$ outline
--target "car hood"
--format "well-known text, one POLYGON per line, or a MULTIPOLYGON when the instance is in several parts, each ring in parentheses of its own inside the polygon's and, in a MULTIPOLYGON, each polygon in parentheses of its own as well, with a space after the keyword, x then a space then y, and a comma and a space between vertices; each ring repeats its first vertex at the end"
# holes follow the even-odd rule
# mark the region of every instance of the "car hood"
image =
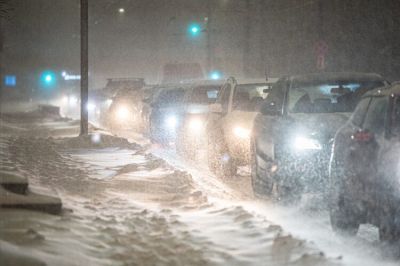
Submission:
POLYGON ((186 108, 186 112, 190 114, 205 114, 209 112, 209 105, 207 104, 188 104, 186 108))
POLYGON ((336 133, 338 129, 344 125, 347 122, 351 115, 351 113, 326 113, 308 114, 301 113, 297 114, 289 114, 289 120, 291 125, 290 128, 296 130, 300 132, 304 132, 307 134, 311 134, 326 139, 332 139, 336 133))

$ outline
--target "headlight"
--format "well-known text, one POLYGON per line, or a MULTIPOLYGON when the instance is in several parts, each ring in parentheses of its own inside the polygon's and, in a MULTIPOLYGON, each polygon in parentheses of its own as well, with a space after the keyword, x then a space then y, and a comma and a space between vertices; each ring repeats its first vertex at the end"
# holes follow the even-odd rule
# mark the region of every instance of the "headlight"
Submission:
POLYGON ((322 148, 322 147, 319 141, 315 139, 307 137, 306 137, 299 136, 295 138, 294 144, 294 148, 297 150, 321 150, 322 148))
POLYGON ((202 119, 196 118, 194 118, 189 121, 189 130, 194 133, 197 133, 203 130, 204 128, 204 121, 202 119))
POLYGON ((177 125, 178 121, 176 116, 172 115, 168 117, 167 116, 165 123, 166 121, 166 126, 172 129, 176 129, 175 128, 177 125))
POLYGON ((108 107, 112 104, 113 100, 111 99, 107 99, 105 102, 108 107))
POLYGON ((77 104, 78 102, 78 98, 74 96, 69 96, 68 102, 70 106, 73 106, 77 104))
POLYGON ((234 130, 234 135, 237 137, 244 139, 246 139, 250 137, 250 130, 242 127, 235 127, 234 130))
POLYGON ((96 106, 94 103, 89 103, 91 102, 87 103, 87 110, 90 112, 95 110, 96 106))
POLYGON ((67 96, 63 96, 62 101, 63 104, 68 104, 69 100, 69 97, 67 96))
POLYGON ((125 106, 119 106, 117 109, 115 115, 116 113, 116 118, 120 121, 124 121, 128 119, 129 115, 129 109, 125 106))

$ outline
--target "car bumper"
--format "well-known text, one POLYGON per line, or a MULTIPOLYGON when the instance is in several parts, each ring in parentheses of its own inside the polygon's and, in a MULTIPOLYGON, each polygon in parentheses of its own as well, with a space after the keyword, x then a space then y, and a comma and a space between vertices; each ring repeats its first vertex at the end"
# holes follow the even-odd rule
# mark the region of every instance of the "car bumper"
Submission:
POLYGON ((318 190, 322 191, 326 189, 328 184, 328 172, 330 156, 330 152, 328 150, 324 150, 313 152, 291 153, 282 153, 276 156, 275 160, 265 160, 263 156, 257 155, 257 163, 258 171, 264 171, 268 173, 268 175, 272 176, 275 182, 283 184, 287 186, 299 186, 313 191, 318 190))

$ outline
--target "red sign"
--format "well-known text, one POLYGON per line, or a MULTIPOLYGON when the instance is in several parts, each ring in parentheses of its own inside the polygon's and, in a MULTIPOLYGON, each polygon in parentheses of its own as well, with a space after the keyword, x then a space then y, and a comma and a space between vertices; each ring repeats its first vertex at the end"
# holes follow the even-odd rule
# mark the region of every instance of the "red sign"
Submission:
POLYGON ((327 54, 329 49, 328 45, 325 41, 321 40, 317 42, 315 46, 315 50, 317 58, 317 67, 320 71, 321 70, 325 69, 325 57, 327 54))

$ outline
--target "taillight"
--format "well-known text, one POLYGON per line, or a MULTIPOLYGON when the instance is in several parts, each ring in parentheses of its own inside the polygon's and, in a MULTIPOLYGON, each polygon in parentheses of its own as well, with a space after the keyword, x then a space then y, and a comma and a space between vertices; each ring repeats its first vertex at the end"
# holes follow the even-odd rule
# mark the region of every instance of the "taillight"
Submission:
POLYGON ((354 140, 360 142, 370 142, 374 137, 372 133, 368 131, 358 131, 351 136, 352 140, 354 140))

